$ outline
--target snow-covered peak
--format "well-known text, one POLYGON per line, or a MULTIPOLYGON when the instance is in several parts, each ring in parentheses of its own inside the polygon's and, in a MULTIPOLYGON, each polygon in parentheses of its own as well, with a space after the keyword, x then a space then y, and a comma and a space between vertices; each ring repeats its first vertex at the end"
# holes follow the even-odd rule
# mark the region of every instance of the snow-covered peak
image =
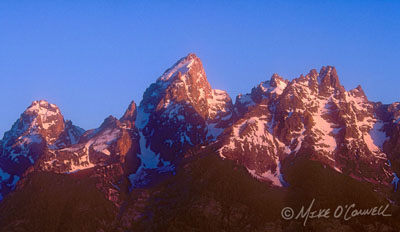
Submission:
POLYGON ((278 95, 282 94, 288 83, 288 81, 284 79, 277 74, 273 74, 273 75, 269 81, 262 82, 259 86, 261 90, 265 93, 269 93, 278 95))
POLYGON ((35 100, 37 101, 33 101, 31 105, 26 109, 24 113, 29 113, 37 115, 50 116, 60 114, 60 111, 58 107, 54 104, 52 104, 44 100, 35 100))
POLYGON ((44 100, 40 100, 38 101, 34 101, 28 109, 23 113, 22 118, 26 117, 31 124, 30 127, 31 127, 40 133, 46 130, 50 130, 54 131, 58 135, 65 127, 64 123, 64 119, 58 107, 54 104, 52 104, 44 100))
POLYGON ((37 101, 33 101, 31 105, 22 113, 19 119, 15 122, 10 130, 5 133, 3 140, 9 142, 10 144, 15 143, 20 143, 17 141, 22 141, 24 137, 29 136, 44 140, 45 144, 51 149, 55 149, 60 147, 64 147, 78 140, 83 132, 83 129, 73 126, 71 122, 66 123, 59 108, 54 104, 52 104, 44 100, 39 100, 37 101))
MULTIPOLYGON (((176 104, 181 105, 189 105, 195 109, 202 117, 206 117, 208 109, 207 104, 208 99, 212 98, 212 90, 205 73, 201 60, 195 54, 189 54, 189 55, 181 59, 177 62, 152 84, 146 90, 143 96, 143 98, 138 109, 138 119, 141 120, 140 112, 150 113, 157 111, 168 111, 176 107, 176 104)), ((142 125, 140 121, 138 125, 142 125)))
POLYGON ((13 138, 21 136, 23 134, 39 134, 43 136, 47 142, 51 143, 55 141, 58 136, 63 130, 65 126, 63 117, 58 107, 55 105, 43 100, 38 101, 34 101, 21 115, 21 116, 15 123, 10 131, 6 132, 5 139, 13 137, 13 138))
POLYGON ((187 73, 193 64, 197 62, 200 62, 200 60, 195 54, 191 53, 184 57, 182 58, 177 62, 170 68, 166 70, 162 76, 158 78, 158 81, 163 81, 165 82, 171 80, 171 78, 175 77, 179 72, 182 74, 187 73))

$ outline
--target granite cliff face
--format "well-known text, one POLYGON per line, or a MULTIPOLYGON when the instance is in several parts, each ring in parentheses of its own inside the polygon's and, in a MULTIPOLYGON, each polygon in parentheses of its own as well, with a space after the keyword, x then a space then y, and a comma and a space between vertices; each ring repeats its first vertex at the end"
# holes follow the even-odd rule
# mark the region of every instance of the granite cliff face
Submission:
POLYGON ((6 132, 1 144, 0 166, 2 174, 0 191, 3 196, 15 189, 17 182, 31 172, 42 171, 57 173, 71 173, 95 167, 101 167, 116 163, 119 167, 119 179, 125 174, 136 170, 140 163, 137 154, 139 150, 137 129, 134 124, 136 111, 134 102, 132 102, 124 116, 119 120, 111 116, 107 118, 98 129, 86 131, 73 125, 71 121, 65 121, 58 107, 42 100, 33 102, 15 123, 10 131, 6 132))
MULTIPOLYGON (((138 107, 133 100, 120 120, 110 115, 98 128, 86 131, 65 120, 57 106, 42 100, 33 102, 0 141, 0 200, 14 192, 22 191, 33 182, 29 179, 39 173, 49 173, 93 180, 96 189, 119 210, 119 218, 125 221, 132 217, 139 221, 144 215, 155 184, 168 180, 180 180, 179 184, 186 185, 186 180, 179 179, 182 171, 194 175, 197 160, 211 152, 218 162, 232 162, 236 165, 232 171, 242 168, 263 185, 280 189, 290 188, 294 183, 293 167, 305 160, 315 162, 336 175, 371 185, 395 205, 397 201, 386 190, 397 191, 400 164, 400 103, 387 105, 369 101, 361 87, 347 91, 340 83, 336 69, 330 66, 322 67, 320 71, 312 70, 306 75, 288 81, 277 74, 254 87, 249 93, 237 96, 234 103, 225 91, 214 89, 210 86, 200 59, 195 54, 190 54, 176 63, 147 88, 138 107)), ((200 165, 204 174, 213 169, 210 162, 208 167, 200 165)), ((195 174, 189 182, 199 177, 195 174)))
POLYGON ((34 101, 21 115, 8 132, 6 132, 3 138, 0 142, 1 147, 0 162, 0 198, 15 189, 16 184, 25 174, 30 169, 34 166, 47 150, 66 147, 75 143, 83 133, 82 129, 73 125, 71 121, 64 121, 59 109, 56 105, 43 101, 34 101))
POLYGON ((285 184, 281 170, 281 166, 299 156, 305 156, 309 159, 318 161, 327 165, 339 172, 362 180, 389 185, 395 176, 390 166, 389 156, 393 156, 393 149, 386 145, 391 139, 391 128, 395 128, 393 106, 383 109, 381 104, 368 101, 361 87, 348 91, 341 85, 335 68, 328 66, 321 69, 319 73, 315 70, 311 70, 307 75, 288 81, 274 74, 270 81, 263 82, 253 89, 250 94, 238 96, 235 106, 236 115, 234 124, 224 132, 220 139, 222 146, 219 150, 221 157, 236 160, 246 166, 255 177, 272 181, 276 185, 281 186, 285 184))
POLYGON ((388 106, 368 101, 361 86, 347 92, 341 84, 335 68, 330 66, 322 67, 320 71, 312 70, 305 76, 301 76, 290 81, 274 74, 269 81, 262 82, 251 90, 248 94, 237 96, 235 105, 225 91, 212 89, 208 81, 200 59, 195 54, 190 54, 177 62, 153 83, 145 92, 139 108, 132 102, 123 116, 119 120, 112 116, 108 117, 99 128, 85 131, 64 120, 57 106, 44 101, 35 101, 5 135, 2 141, 2 157, 1 167, 4 174, 2 178, 3 194, 12 190, 19 179, 29 167, 40 170, 62 173, 68 173, 113 163, 121 163, 120 175, 128 176, 132 186, 147 184, 152 176, 162 173, 173 173, 176 165, 186 155, 188 150, 200 145, 212 144, 218 151, 221 157, 240 162, 256 178, 270 182, 277 186, 287 186, 281 169, 295 157, 304 156, 327 165, 339 172, 357 179, 388 185, 393 181, 397 183, 395 171, 391 166, 391 159, 397 167, 397 156, 399 133, 399 104, 395 103, 388 106))
POLYGON ((160 173, 169 172, 174 172, 175 166, 184 156, 187 150, 196 146, 215 140, 229 123, 231 119, 233 107, 231 99, 225 91, 212 89, 207 80, 206 75, 201 62, 194 54, 189 54, 188 56, 181 59, 164 73, 162 76, 145 91, 143 98, 138 109, 138 118, 137 125, 140 131, 141 165, 138 171, 130 176, 132 185, 139 183, 151 172, 156 172, 160 173))

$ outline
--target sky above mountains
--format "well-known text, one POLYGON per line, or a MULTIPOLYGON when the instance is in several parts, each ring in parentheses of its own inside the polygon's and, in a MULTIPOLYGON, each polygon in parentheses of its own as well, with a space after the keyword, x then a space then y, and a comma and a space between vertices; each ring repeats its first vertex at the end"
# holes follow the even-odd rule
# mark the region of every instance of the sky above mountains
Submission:
POLYGON ((197 1, 193 2, 173 1, 130 2, 126 1, 17 1, 3 0, 0 4, 0 100, 0 137, 12 124, 33 100, 44 99, 59 106, 65 118, 86 129, 98 127, 108 115, 121 116, 132 99, 139 103, 146 88, 179 59, 193 51, 202 61, 211 87, 226 90, 234 100, 237 94, 250 92, 251 88, 276 73, 290 80, 314 68, 318 70, 325 65, 332 65, 336 67, 342 84, 349 90, 361 84, 370 100, 387 103, 399 101, 398 87, 400 83, 397 72, 400 58, 400 1, 269 1, 265 3, 258 1, 197 1))

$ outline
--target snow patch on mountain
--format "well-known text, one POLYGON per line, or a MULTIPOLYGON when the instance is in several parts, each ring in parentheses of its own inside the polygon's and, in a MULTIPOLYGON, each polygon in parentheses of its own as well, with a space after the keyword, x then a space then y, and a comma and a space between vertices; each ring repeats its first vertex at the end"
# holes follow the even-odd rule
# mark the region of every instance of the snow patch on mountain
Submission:
POLYGON ((99 132, 84 144, 78 144, 66 149, 62 149, 59 151, 67 151, 72 152, 78 158, 78 162, 74 159, 66 160, 62 161, 67 165, 70 165, 70 170, 67 171, 67 173, 70 173, 94 167, 96 165, 90 161, 90 148, 105 155, 110 156, 111 154, 109 148, 109 146, 115 142, 115 140, 119 138, 121 131, 115 128, 107 129, 103 131, 99 132))
POLYGON ((365 110, 369 104, 369 102, 363 97, 356 94, 360 92, 356 89, 352 89, 354 90, 348 91, 345 93, 345 97, 346 101, 350 103, 359 111, 365 111, 365 110))
POLYGON ((170 80, 173 77, 179 72, 183 73, 187 73, 194 61, 193 59, 188 59, 182 58, 184 59, 179 60, 173 67, 165 71, 165 73, 157 80, 160 80, 166 82, 170 80))
POLYGON ((77 162, 73 160, 65 160, 63 164, 70 165, 70 170, 65 173, 67 174, 74 173, 78 171, 95 167, 95 164, 91 163, 88 155, 84 155, 79 157, 79 161, 77 162))
POLYGON ((382 149, 382 147, 384 143, 388 138, 388 137, 384 131, 383 132, 384 123, 381 121, 377 121, 373 126, 369 133, 372 140, 374 146, 380 149, 382 149))
POLYGON ((110 155, 110 152, 107 150, 110 144, 111 145, 120 135, 121 131, 118 129, 108 129, 104 131, 98 136, 97 136, 90 141, 90 144, 93 144, 93 149, 99 152, 102 152, 103 154, 110 155))
POLYGON ((318 110, 317 112, 313 114, 313 119, 315 123, 313 130, 319 137, 317 145, 318 149, 320 149, 329 153, 333 153, 335 150, 337 146, 336 140, 333 135, 334 135, 334 128, 337 127, 335 124, 328 122, 326 118, 325 120, 325 115, 329 114, 329 107, 330 101, 326 99, 318 101, 318 110))
POLYGON ((42 141, 42 139, 40 135, 33 134, 31 135, 22 136, 18 138, 20 142, 19 145, 26 146, 27 144, 36 143, 41 143, 42 141))
MULTIPOLYGON (((0 181, 7 181, 11 176, 10 174, 6 172, 2 169, 0 167, 0 181)), ((1 189, 1 185, 0 187, 1 189)))
POLYGON ((47 101, 41 100, 39 101, 34 101, 30 107, 25 111, 27 112, 34 113, 37 115, 41 116, 42 122, 43 120, 45 121, 47 117, 54 116, 58 116, 56 115, 60 114, 60 111, 56 105, 48 103, 47 101), (53 109, 51 111, 49 108, 49 107, 53 109))
MULTIPOLYGON (((20 177, 16 175, 11 174, 5 171, 0 167, 0 190, 2 190, 2 186, 4 186, 9 188, 12 190, 14 190, 17 183, 20 179, 20 177)), ((0 200, 1 202, 3 195, 0 194, 1 195, 0 200)))
MULTIPOLYGON (((292 139, 291 143, 292 145, 294 141, 296 143, 296 147, 293 149, 292 153, 296 154, 300 149, 304 140, 305 136, 304 134, 306 130, 305 129, 304 127, 300 132, 299 134, 301 134, 296 138, 292 139)), ((290 148, 289 149, 290 151, 290 148)))
POLYGON ((15 145, 11 147, 4 147, 3 149, 9 154, 8 156, 11 160, 15 162, 19 162, 19 161, 18 157, 22 156, 23 157, 28 157, 28 153, 30 152, 30 146, 33 144, 39 144, 43 141, 42 140, 41 136, 36 134, 26 134, 28 135, 18 137, 14 143, 15 145))
POLYGON ((281 95, 286 87, 287 87, 287 83, 277 78, 274 79, 274 84, 276 84, 276 86, 272 85, 271 81, 267 81, 263 82, 259 85, 263 92, 268 93, 274 94, 281 95))
POLYGON ((226 128, 218 128, 217 125, 219 124, 215 123, 211 123, 213 124, 208 124, 207 131, 207 136, 205 137, 210 138, 211 141, 215 141, 218 137, 219 136, 222 134, 225 129, 226 128))
POLYGON ((218 151, 221 157, 223 158, 225 157, 224 153, 235 150, 244 151, 246 146, 248 150, 254 153, 262 152, 266 148, 270 148, 274 149, 275 154, 278 151, 275 145, 274 138, 268 131, 267 120, 266 118, 253 117, 246 120, 242 120, 233 126, 231 135, 229 141, 229 143, 221 147, 218 151))
POLYGON ((254 170, 247 168, 248 172, 254 177, 260 180, 267 181, 271 182, 273 186, 284 187, 288 186, 288 184, 284 179, 283 175, 281 172, 281 165, 278 158, 275 158, 275 160, 277 167, 275 171, 269 170, 263 173, 258 173, 254 170))
POLYGON ((160 156, 160 154, 156 154, 150 147, 150 144, 148 144, 144 135, 140 131, 139 135, 140 135, 139 145, 140 143, 140 155, 137 156, 141 159, 141 164, 136 172, 129 175, 129 178, 132 188, 134 188, 145 184, 149 181, 145 179, 147 175, 147 170, 153 170, 159 173, 172 172, 174 171, 175 167, 171 162, 163 160, 160 156))
POLYGON ((224 91, 222 90, 214 89, 213 88, 211 97, 207 99, 208 106, 209 111, 208 112, 209 116, 207 116, 211 119, 213 119, 220 115, 225 115, 227 112, 227 101, 231 99, 230 98, 228 94, 224 91))
POLYGON ((333 169, 338 172, 341 173, 343 173, 340 168, 339 168, 335 166, 334 165, 333 169))

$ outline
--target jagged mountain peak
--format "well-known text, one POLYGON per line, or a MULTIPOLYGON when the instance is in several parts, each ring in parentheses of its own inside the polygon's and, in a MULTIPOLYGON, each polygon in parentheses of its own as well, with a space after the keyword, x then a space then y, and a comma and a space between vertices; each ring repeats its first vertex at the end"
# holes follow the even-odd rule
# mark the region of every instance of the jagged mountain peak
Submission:
POLYGON ((73 125, 71 121, 65 122, 63 117, 58 107, 44 100, 34 101, 21 115, 19 119, 15 122, 10 130, 5 133, 0 154, 0 169, 7 174, 7 178, 0 180, 0 196, 5 194, 14 189, 19 179, 30 172, 31 168, 41 159, 46 152, 55 149, 60 149, 75 143, 78 141, 84 130, 73 125))
MULTIPOLYGON (((185 96, 180 96, 183 98, 190 98, 184 100, 189 100, 195 102, 199 100, 204 100, 210 98, 212 89, 207 79, 205 71, 201 61, 195 54, 192 53, 182 58, 163 74, 156 82, 163 82, 163 86, 167 87, 166 84, 167 82, 168 88, 172 91, 169 91, 170 94, 178 92, 181 92, 181 95, 187 95, 185 96)), ((183 100, 178 98, 177 100, 183 100)))
POLYGON ((159 77, 157 81, 161 81, 165 82, 173 80, 176 76, 180 77, 186 73, 192 68, 193 68, 197 65, 201 66, 202 69, 202 63, 200 59, 193 53, 191 53, 186 56, 178 60, 173 66, 169 68, 164 72, 162 76, 159 77))
POLYGON ((201 60, 194 54, 189 54, 177 62, 152 84, 146 89, 139 107, 139 113, 141 112, 150 113, 156 111, 164 111, 168 108, 174 107, 176 104, 183 105, 187 105, 195 109, 195 110, 201 117, 206 118, 211 114, 209 105, 218 102, 221 97, 221 93, 212 89, 207 79, 201 60))
POLYGON ((121 122, 127 121, 134 122, 136 120, 137 112, 136 107, 136 103, 133 101, 132 100, 124 114, 120 119, 121 122))
MULTIPOLYGON (((73 126, 73 122, 70 120, 65 120, 65 123, 66 127, 71 126, 73 126)), ((85 130, 81 128, 79 128, 82 130, 85 130)))
POLYGON ((117 119, 117 118, 112 115, 110 115, 106 118, 105 118, 103 122, 100 126, 100 127, 95 130, 102 130, 108 128, 113 128, 120 127, 121 123, 121 121, 117 119))
POLYGON ((337 90, 341 93, 345 92, 344 88, 341 84, 335 67, 331 66, 323 66, 320 71, 318 81, 319 81, 321 93, 324 95, 329 95, 332 91, 332 89, 337 90))
POLYGON ((42 143, 49 147, 50 149, 61 148, 69 145, 75 143, 84 132, 83 129, 73 125, 71 121, 65 121, 60 109, 56 105, 44 100, 36 100, 22 113, 19 119, 15 122, 10 130, 5 133, 3 140, 6 141, 6 146, 11 146, 16 144, 25 145, 32 143, 42 143))
POLYGON ((276 83, 283 82, 288 83, 288 80, 285 79, 278 74, 276 73, 274 73, 271 77, 270 81, 272 84, 272 82, 276 83))
POLYGON ((47 102, 49 101, 43 100, 36 100, 31 103, 31 105, 27 108, 26 112, 34 112, 40 114, 46 113, 42 111, 44 110, 51 110, 58 111, 59 113, 59 108, 54 104, 47 102))
POLYGON ((317 78, 319 74, 318 73, 316 69, 311 69, 307 75, 306 76, 306 77, 311 78, 317 78))
POLYGON ((338 78, 337 72, 335 67, 333 66, 328 65, 326 66, 322 66, 319 73, 320 81, 323 81, 323 79, 328 78, 330 80, 335 81, 339 81, 338 78))
POLYGON ((361 86, 362 85, 358 85, 356 88, 349 91, 354 97, 358 97, 364 99, 366 101, 368 101, 368 99, 366 95, 361 86))
POLYGON ((261 88, 263 92, 271 93, 275 93, 278 95, 280 95, 286 87, 289 82, 289 81, 278 75, 279 74, 274 73, 269 81, 267 81, 260 83, 259 87, 261 88))
POLYGON ((58 107, 54 104, 52 104, 44 100, 36 100, 38 101, 33 101, 31 105, 23 112, 18 120, 14 124, 10 131, 5 133, 4 140, 13 140, 24 135, 36 135, 41 136, 45 140, 47 144, 52 144, 56 141, 59 136, 63 131, 65 127, 64 119, 58 107))
POLYGON ((122 123, 129 128, 134 128, 135 126, 137 115, 137 107, 135 102, 133 101, 132 100, 124 114, 120 119, 121 124, 122 123))
POLYGON ((31 103, 31 104, 23 113, 23 114, 27 114, 39 116, 50 116, 58 114, 61 115, 61 112, 58 106, 49 102, 45 100, 36 100, 31 103))
POLYGON ((207 79, 201 60, 194 54, 189 54, 177 62, 152 84, 146 90, 137 111, 137 123, 134 125, 139 129, 140 137, 140 149, 141 153, 140 157, 142 164, 137 172, 130 177, 133 186, 144 173, 151 169, 156 169, 162 172, 171 171, 187 150, 195 145, 208 142, 217 138, 227 126, 229 126, 233 108, 232 101, 227 93, 221 90, 212 89, 207 79))
POLYGON ((399 181, 395 170, 388 166, 389 159, 395 169, 399 167, 400 159, 392 154, 399 152, 400 103, 382 106, 368 101, 361 86, 345 92, 334 66, 323 66, 319 72, 315 69, 290 81, 274 73, 271 78, 255 86, 250 93, 238 96, 235 105, 225 91, 212 89, 208 82, 200 59, 194 54, 189 54, 171 67, 146 90, 139 108, 133 100, 120 119, 109 115, 97 129, 85 131, 64 120, 58 107, 44 100, 34 101, 17 121, 12 139, 0 143, 0 172, 6 173, 0 179, 0 199, 15 189, 16 183, 33 171, 46 171, 60 173, 70 173, 85 170, 80 174, 96 176, 103 184, 95 184, 109 200, 119 205, 125 196, 125 189, 139 188, 173 175, 188 167, 187 161, 196 162, 196 155, 208 152, 209 148, 218 152, 223 159, 230 159, 245 167, 253 177, 280 187, 296 184, 288 171, 298 160, 309 159, 323 164, 324 169, 331 169, 348 176, 374 183, 389 185, 390 181, 399 181))
POLYGON ((82 136, 79 142, 82 143, 82 142, 86 142, 96 135, 100 134, 104 131, 111 129, 115 129, 120 127, 121 124, 119 120, 115 117, 111 115, 110 115, 106 118, 105 118, 99 127, 95 129, 91 129, 86 131, 82 136))
MULTIPOLYGON (((388 135, 383 131, 388 127, 376 114, 374 102, 369 102, 360 86, 347 92, 340 83, 335 67, 331 66, 321 67, 319 74, 314 68, 305 76, 301 76, 288 82, 275 73, 270 80, 263 82, 252 89, 250 94, 238 95, 235 106, 236 117, 231 129, 226 131, 222 139, 221 158, 236 159, 246 164, 248 168, 263 178, 268 176, 272 179, 279 177, 279 171, 274 171, 279 165, 279 161, 293 154, 314 155, 313 159, 319 159, 340 172, 347 169, 340 156, 350 153, 360 160, 365 159, 386 160, 386 151, 382 150, 388 135), (276 173, 270 177, 269 171, 276 173), (359 153, 364 154, 361 159, 359 153)), ((387 183, 389 178, 382 175, 386 171, 380 166, 383 162, 377 161, 375 166, 371 165, 371 169, 379 170, 380 181, 387 183)), ((387 116, 392 122, 398 122, 398 117, 391 115, 387 116)), ((363 170, 365 177, 370 170, 363 170)), ((392 112, 397 112, 394 106, 392 112)))
POLYGON ((115 117, 111 115, 109 115, 103 122, 100 127, 103 127, 108 126, 115 123, 115 122, 119 120, 115 117))

